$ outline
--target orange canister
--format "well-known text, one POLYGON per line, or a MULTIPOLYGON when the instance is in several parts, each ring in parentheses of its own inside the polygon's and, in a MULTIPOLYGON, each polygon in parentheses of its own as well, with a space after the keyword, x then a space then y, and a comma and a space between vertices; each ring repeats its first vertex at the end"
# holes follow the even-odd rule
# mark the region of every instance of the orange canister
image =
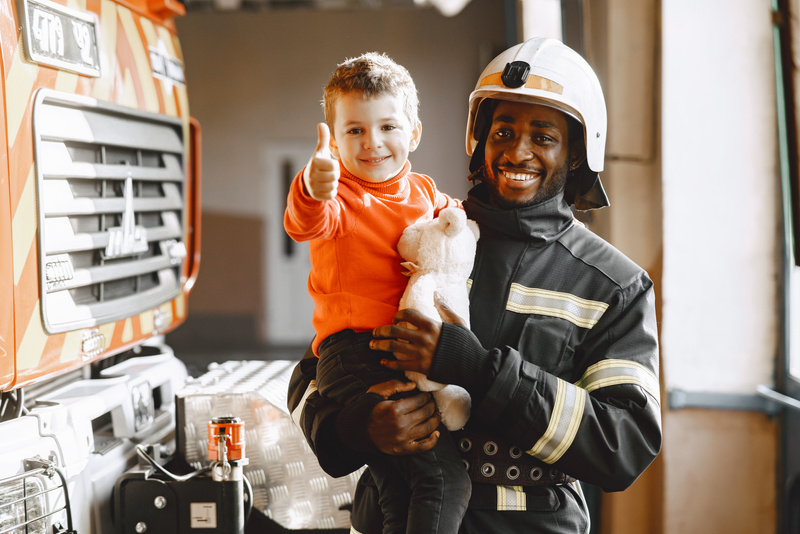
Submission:
POLYGON ((219 443, 225 438, 225 447, 227 451, 226 457, 227 461, 240 460, 245 457, 245 438, 244 423, 240 418, 232 416, 220 416, 211 420, 208 425, 208 459, 213 461, 218 460, 219 450, 219 443))

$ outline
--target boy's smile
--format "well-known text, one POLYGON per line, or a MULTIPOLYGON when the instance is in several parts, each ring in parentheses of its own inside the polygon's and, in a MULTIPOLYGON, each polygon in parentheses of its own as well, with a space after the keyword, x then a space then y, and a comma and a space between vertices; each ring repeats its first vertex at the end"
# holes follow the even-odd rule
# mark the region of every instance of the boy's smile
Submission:
POLYGON ((421 124, 411 125, 403 110, 402 99, 389 93, 366 99, 357 93, 346 93, 338 98, 335 103, 335 120, 331 140, 331 151, 334 156, 340 158, 346 169, 356 177, 365 181, 376 183, 387 181, 397 175, 402 169, 410 152, 415 149, 421 136, 421 124))

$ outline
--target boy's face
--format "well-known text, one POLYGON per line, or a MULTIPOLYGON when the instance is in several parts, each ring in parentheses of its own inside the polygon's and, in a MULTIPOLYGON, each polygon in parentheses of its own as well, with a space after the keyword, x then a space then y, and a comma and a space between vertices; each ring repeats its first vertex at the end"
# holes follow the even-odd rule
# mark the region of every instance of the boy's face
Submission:
POLYGON ((401 98, 388 93, 367 99, 357 93, 346 93, 338 98, 335 104, 335 118, 331 141, 331 151, 334 156, 340 158, 346 169, 359 179, 374 183, 379 183, 389 180, 401 171, 408 157, 408 153, 416 149, 421 136, 421 124, 411 125, 404 112, 401 98))

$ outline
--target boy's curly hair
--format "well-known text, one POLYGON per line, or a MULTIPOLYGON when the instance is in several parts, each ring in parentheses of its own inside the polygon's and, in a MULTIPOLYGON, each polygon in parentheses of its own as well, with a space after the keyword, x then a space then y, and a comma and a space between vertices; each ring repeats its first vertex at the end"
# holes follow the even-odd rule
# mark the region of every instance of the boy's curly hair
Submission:
POLYGON ((369 52, 355 58, 349 58, 339 65, 324 89, 322 106, 323 105, 326 121, 331 131, 334 132, 335 112, 335 103, 342 95, 350 93, 359 93, 365 98, 373 98, 387 93, 402 99, 404 112, 412 127, 417 125, 419 104, 416 86, 407 69, 394 61, 384 53, 369 52))

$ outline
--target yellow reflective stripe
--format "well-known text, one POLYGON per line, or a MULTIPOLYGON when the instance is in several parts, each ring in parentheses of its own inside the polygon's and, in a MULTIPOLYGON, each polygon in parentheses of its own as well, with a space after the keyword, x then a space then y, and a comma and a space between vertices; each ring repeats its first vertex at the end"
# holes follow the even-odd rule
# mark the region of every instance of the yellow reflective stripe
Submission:
POLYGON ((131 341, 134 337, 132 321, 131 318, 127 318, 124 323, 121 339, 122 343, 127 343, 131 341))
MULTIPOLYGON (((526 80, 525 87, 529 89, 537 89, 555 93, 558 94, 563 94, 563 87, 561 84, 540 76, 530 74, 526 80)), ((480 86, 492 85, 505 86, 502 80, 502 73, 498 72, 498 73, 489 74, 480 81, 480 86)))
POLYGON ((30 168, 12 223, 12 237, 13 245, 12 249, 14 274, 14 285, 18 285, 22 276, 29 254, 33 251, 38 227, 38 220, 36 200, 36 188, 33 167, 30 168))
POLYGON ((497 494, 497 511, 523 511, 527 510, 527 502, 526 495, 521 486, 496 486, 497 494))
POLYGON ((185 297, 185 293, 182 292, 174 299, 176 314, 179 319, 183 319, 186 315, 185 297))
POLYGON ((23 54, 23 35, 20 31, 20 37, 13 54, 11 65, 7 73, 5 87, 6 93, 5 97, 6 103, 7 146, 12 147, 19 132, 38 73, 38 66, 25 58, 23 54))
MULTIPOLYGON (((164 87, 166 114, 173 116, 177 116, 178 110, 176 102, 180 103, 182 112, 186 114, 188 110, 188 103, 185 108, 181 98, 186 95, 186 87, 179 84, 170 85, 171 89, 166 86, 169 84, 162 84, 164 87)), ((182 61, 172 36, 169 31, 163 25, 156 28, 159 37, 165 44, 167 52, 171 57, 182 61)))
POLYGON ((558 378, 555 402, 546 431, 533 447, 527 452, 546 463, 551 464, 560 459, 573 442, 582 418, 587 395, 587 391, 568 383, 558 378))
POLYGON ((25 370, 34 368, 39 364, 48 338, 48 336, 44 331, 41 319, 40 302, 37 300, 24 332, 16 357, 17 370, 25 370))
POLYGON ((626 384, 638 385, 656 400, 660 399, 659 379, 655 373, 643 365, 636 362, 625 360, 610 359, 599 362, 589 367, 576 385, 590 392, 603 387, 626 384))
POLYGON ((153 310, 147 310, 139 314, 140 326, 140 330, 143 335, 150 334, 155 328, 155 319, 153 310))
POLYGON ((68 93, 75 93, 79 78, 77 74, 61 70, 59 70, 57 76, 54 88, 57 91, 68 93))
MULTIPOLYGON (((145 110, 156 113, 159 112, 159 103, 156 91, 155 82, 151 74, 151 69, 149 57, 144 45, 141 40, 133 13, 131 11, 120 6, 118 11, 122 29, 134 58, 136 72, 135 73, 139 80, 145 102, 142 103, 145 110)), ((126 67, 125 72, 127 77, 129 68, 128 70, 126 67)), ((135 74, 131 72, 131 77, 135 74)))
POLYGON ((66 333, 61 347, 61 351, 59 359, 61 362, 76 360, 82 355, 82 341, 86 332, 85 330, 75 330, 66 333))
POLYGON ((608 304, 601 302, 582 299, 572 294, 533 288, 528 288, 513 282, 510 290, 506 309, 512 312, 549 316, 565 319, 580 327, 590 329, 598 322, 608 308, 608 304))
POLYGON ((468 278, 467 282, 467 286, 468 290, 471 289, 473 282, 474 281, 470 278, 468 278))
MULTIPOLYGON (((164 107, 164 114, 174 117, 177 117, 177 108, 173 91, 173 84, 165 82, 164 80, 158 80, 155 84, 156 88, 161 91, 164 107)), ((149 19, 142 17, 140 20, 140 25, 145 36, 147 47, 158 48, 160 37, 158 33, 159 29, 169 33, 165 28, 161 27, 157 28, 149 19)), ((171 45, 171 38, 161 41, 166 52, 171 57, 175 57, 174 50, 171 45)))
POLYGON ((110 0, 102 0, 100 4, 100 36, 101 43, 98 43, 106 53, 101 53, 99 58, 101 63, 101 76, 95 80, 92 90, 92 97, 101 100, 109 100, 113 78, 114 69, 112 68, 116 54, 117 32, 117 11, 116 4, 110 0))
POLYGON ((119 98, 119 103, 134 108, 138 108, 138 100, 131 71, 126 67, 124 71, 122 85, 122 92, 119 98))

